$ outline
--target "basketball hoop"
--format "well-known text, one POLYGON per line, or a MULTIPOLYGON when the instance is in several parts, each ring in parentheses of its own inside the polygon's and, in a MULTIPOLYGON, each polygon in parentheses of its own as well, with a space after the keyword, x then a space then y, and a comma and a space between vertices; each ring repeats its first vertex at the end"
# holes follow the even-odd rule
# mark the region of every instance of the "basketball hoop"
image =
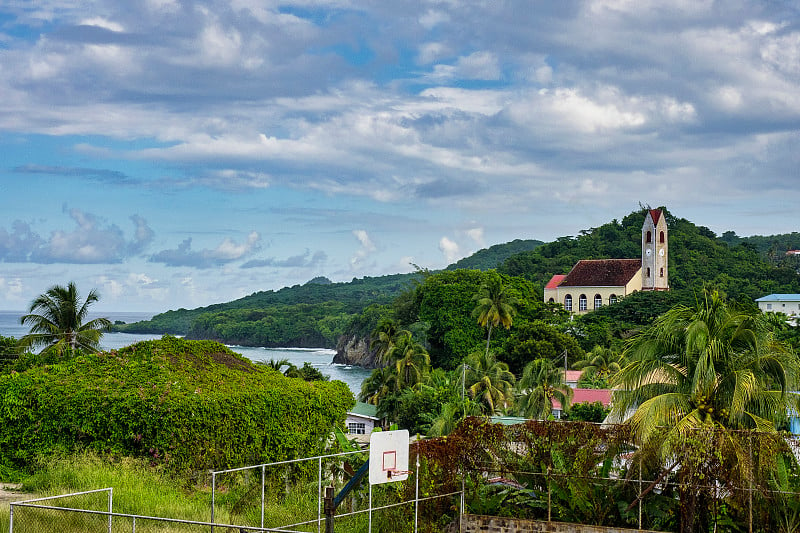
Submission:
POLYGON ((412 470, 404 470, 388 469, 390 470, 386 470, 387 478, 391 479, 396 476, 407 476, 414 473, 413 472, 412 470))

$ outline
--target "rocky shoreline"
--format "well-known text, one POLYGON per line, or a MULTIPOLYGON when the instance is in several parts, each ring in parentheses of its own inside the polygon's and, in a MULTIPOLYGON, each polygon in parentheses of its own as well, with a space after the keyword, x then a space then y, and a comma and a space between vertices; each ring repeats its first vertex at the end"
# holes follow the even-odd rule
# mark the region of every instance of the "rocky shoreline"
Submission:
POLYGON ((367 338, 352 336, 342 336, 337 344, 336 350, 337 352, 333 359, 332 363, 356 366, 368 369, 378 368, 376 352, 370 348, 367 338))

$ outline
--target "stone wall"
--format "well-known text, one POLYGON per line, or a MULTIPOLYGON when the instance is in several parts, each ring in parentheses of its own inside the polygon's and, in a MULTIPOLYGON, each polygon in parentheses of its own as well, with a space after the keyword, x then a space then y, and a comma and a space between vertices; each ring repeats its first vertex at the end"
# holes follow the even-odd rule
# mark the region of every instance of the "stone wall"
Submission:
POLYGON ((473 515, 463 515, 462 533, 589 533, 642 533, 647 530, 642 530, 613 527, 597 526, 558 522, 544 522, 510 518, 473 515))

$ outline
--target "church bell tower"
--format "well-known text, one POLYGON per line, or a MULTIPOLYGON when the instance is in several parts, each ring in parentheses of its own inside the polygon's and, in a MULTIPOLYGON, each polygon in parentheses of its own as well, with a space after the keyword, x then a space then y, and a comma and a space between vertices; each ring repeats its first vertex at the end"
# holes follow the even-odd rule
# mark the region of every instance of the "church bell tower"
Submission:
POLYGON ((668 234, 665 216, 661 210, 648 210, 642 229, 642 290, 646 291, 653 290, 669 290, 668 277, 668 234))

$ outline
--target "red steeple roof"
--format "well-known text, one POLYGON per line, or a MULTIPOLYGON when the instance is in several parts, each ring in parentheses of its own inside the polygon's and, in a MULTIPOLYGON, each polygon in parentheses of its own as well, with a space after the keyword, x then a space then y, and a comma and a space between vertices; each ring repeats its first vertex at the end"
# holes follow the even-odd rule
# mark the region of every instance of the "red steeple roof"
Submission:
POLYGON ((662 213, 661 210, 653 209, 652 208, 649 212, 654 224, 657 224, 662 213))

